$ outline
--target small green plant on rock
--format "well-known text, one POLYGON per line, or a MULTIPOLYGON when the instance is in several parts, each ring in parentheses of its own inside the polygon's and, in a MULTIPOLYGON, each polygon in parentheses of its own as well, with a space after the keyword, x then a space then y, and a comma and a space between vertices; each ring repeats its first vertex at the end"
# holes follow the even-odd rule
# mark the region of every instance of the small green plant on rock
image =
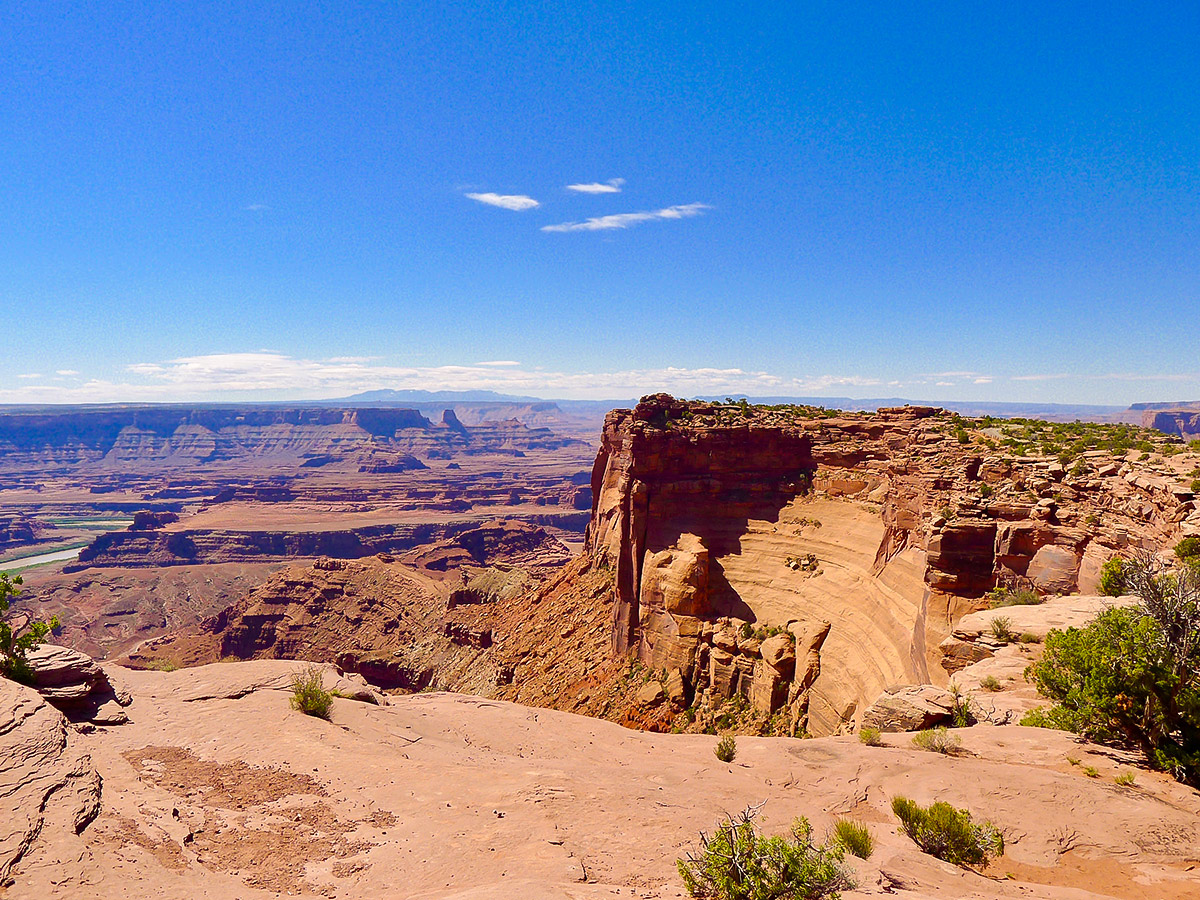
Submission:
POLYGON ((859 740, 865 745, 875 747, 882 746, 883 743, 880 729, 871 727, 863 727, 859 732, 859 740))
POLYGON ((1017 634, 1011 629, 1012 620, 1006 616, 996 616, 991 620, 990 627, 990 631, 993 637, 997 640, 1006 643, 1014 642, 1017 638, 1017 634))
POLYGON ((831 835, 831 842, 839 845, 852 855, 865 860, 872 855, 874 847, 874 839, 869 827, 863 823, 845 818, 839 818, 834 824, 831 835))
POLYGON ((1119 774, 1114 777, 1114 781, 1117 785, 1127 787, 1135 785, 1135 773, 1128 771, 1119 774))
POLYGON ((733 735, 725 735, 717 744, 714 750, 714 754, 721 762, 730 763, 736 758, 736 742, 733 735))
POLYGON ((334 697, 334 693, 323 688, 323 669, 319 666, 313 665, 293 674, 290 687, 292 692, 291 706, 307 715, 329 720, 334 697))
POLYGON ((1041 605, 1046 599, 1031 589, 1013 589, 999 586, 987 594, 992 609, 1013 606, 1041 605))
POLYGON ((968 810, 956 808, 942 801, 935 802, 926 808, 903 796, 897 796, 892 799, 892 810, 901 823, 901 831, 910 838, 925 852, 953 864, 965 867, 986 868, 991 859, 1003 855, 1004 839, 998 829, 989 822, 974 822, 968 810))
POLYGON ((961 744, 961 739, 943 726, 919 731, 912 737, 912 744, 915 748, 926 751, 940 753, 946 755, 951 755, 958 750, 961 744))
MULTIPOLYGON (((34 680, 34 673, 26 658, 26 654, 37 647, 46 636, 60 627, 59 619, 55 617, 48 622, 32 621, 15 628, 7 622, 0 621, 0 676, 31 685, 34 680)), ((6 572, 0 572, 0 613, 7 612, 12 598, 20 592, 21 576, 11 576, 6 572)))
POLYGON ((980 687, 984 690, 991 692, 997 692, 1003 689, 1001 682, 993 675, 989 675, 981 680, 980 687))
POLYGON ((677 860, 677 868, 686 888, 692 897, 714 900, 839 900, 842 891, 852 889, 856 884, 843 862, 845 850, 838 844, 818 845, 813 842, 810 823, 804 817, 794 820, 790 836, 763 837, 756 831, 753 820, 758 808, 751 807, 720 822, 711 836, 701 831, 699 849, 677 860))

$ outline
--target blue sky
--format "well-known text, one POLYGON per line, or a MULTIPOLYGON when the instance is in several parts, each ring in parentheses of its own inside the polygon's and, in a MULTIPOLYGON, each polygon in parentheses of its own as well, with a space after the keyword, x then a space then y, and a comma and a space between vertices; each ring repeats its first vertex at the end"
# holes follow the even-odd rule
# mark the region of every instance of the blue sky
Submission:
POLYGON ((1099 402, 1200 398, 1200 61, 1200 7, 1190 4, 689 3, 173 3, 5 3, 0 10, 0 302, 8 338, 0 375, 0 402, 331 397, 371 388, 488 388, 538 396, 627 397, 650 391, 1099 402))

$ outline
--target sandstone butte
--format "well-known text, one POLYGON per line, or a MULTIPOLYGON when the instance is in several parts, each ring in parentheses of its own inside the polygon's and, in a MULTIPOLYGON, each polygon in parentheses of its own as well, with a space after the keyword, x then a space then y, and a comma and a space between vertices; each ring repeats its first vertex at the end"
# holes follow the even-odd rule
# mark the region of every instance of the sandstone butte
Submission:
POLYGON ((764 801, 762 825, 781 832, 794 815, 807 815, 821 832, 840 814, 869 823, 879 846, 869 861, 852 860, 860 886, 845 897, 1195 898, 1200 895, 1200 796, 1117 750, 1081 743, 1067 734, 1011 724, 1038 701, 1021 675, 1048 629, 1084 622, 1110 601, 1093 595, 1102 561, 1129 547, 1161 548, 1200 528, 1184 458, 1094 451, 1067 468, 1054 458, 1013 455, 988 444, 988 428, 926 408, 849 415, 685 403, 660 395, 609 415, 593 475, 593 510, 582 555, 562 567, 559 550, 524 526, 399 557, 320 561, 280 573, 201 627, 145 646, 131 660, 139 665, 248 658, 173 671, 106 669, 115 695, 127 699, 122 726, 70 725, 33 690, 2 682, 12 714, 0 729, 5 824, 0 834, 0 869, 10 897, 656 897, 684 896, 673 861, 722 814, 764 801), (963 805, 1004 830, 1007 851, 984 875, 927 857, 897 831, 888 802, 896 794, 963 805), (951 757, 914 750, 903 732, 944 717, 950 678, 974 697, 983 724, 957 730, 963 749, 951 757), (327 684, 358 700, 336 699, 331 724, 288 708, 289 655, 325 661, 327 684), (1033 643, 996 642, 982 593, 999 584, 1049 595, 1045 605, 1001 610, 1033 643), (816 738, 740 737, 734 763, 716 761, 712 734, 682 733, 716 725, 816 738), (378 696, 361 677, 408 688, 449 688, 459 692, 378 696), (863 746, 852 733, 866 721, 884 728, 883 747, 863 746), (1137 773, 1133 786, 1113 783, 1125 771, 1137 773))

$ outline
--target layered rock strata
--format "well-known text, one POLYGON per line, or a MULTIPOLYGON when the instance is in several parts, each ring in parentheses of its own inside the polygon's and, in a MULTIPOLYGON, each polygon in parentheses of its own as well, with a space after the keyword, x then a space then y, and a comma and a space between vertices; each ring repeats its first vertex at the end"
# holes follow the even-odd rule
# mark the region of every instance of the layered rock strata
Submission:
POLYGON ((631 409, 610 412, 593 472, 593 509, 584 550, 593 564, 614 572, 612 648, 684 682, 690 701, 744 697, 764 713, 787 713, 794 728, 825 734, 852 726, 866 703, 891 684, 947 680, 939 647, 960 615, 978 607, 982 593, 999 586, 1051 594, 1094 589, 1103 560, 1129 546, 1160 546, 1178 536, 1197 515, 1195 500, 1184 481, 1106 451, 1084 453, 1069 471, 1054 457, 1018 457, 999 452, 970 422, 936 409, 909 407, 846 415, 795 407, 768 408, 685 402, 657 394, 631 409), (803 665, 763 650, 769 633, 777 633, 803 665))

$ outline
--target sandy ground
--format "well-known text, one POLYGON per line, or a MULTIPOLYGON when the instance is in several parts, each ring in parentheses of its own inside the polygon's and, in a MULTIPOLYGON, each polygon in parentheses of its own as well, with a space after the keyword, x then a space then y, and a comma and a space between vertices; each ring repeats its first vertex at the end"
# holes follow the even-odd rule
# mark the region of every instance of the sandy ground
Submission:
POLYGON ((886 735, 887 747, 866 747, 852 737, 807 740, 739 738, 736 761, 724 765, 713 756, 714 736, 642 734, 602 721, 463 695, 424 694, 392 699, 387 707, 337 699, 331 723, 292 711, 281 685, 297 662, 222 663, 173 673, 118 671, 135 696, 128 725, 70 736, 71 749, 88 753, 103 779, 102 814, 80 835, 48 828, 14 874, 7 898, 260 898, 284 896, 343 898, 663 898, 684 896, 673 861, 723 813, 765 802, 760 820, 767 831, 784 830, 794 816, 807 815, 820 833, 840 814, 870 823, 878 846, 870 861, 852 860, 861 887, 846 898, 893 893, 907 898, 1183 899, 1200 897, 1200 794, 1134 766, 1123 754, 1076 743, 1070 735, 1037 729, 979 726, 961 731, 963 751, 954 758, 912 750, 907 735, 886 735), (1007 854, 981 875, 928 858, 896 830, 888 804, 901 793, 925 803, 941 798, 992 820, 1006 833, 1007 854), (1118 787, 1112 777, 1133 770, 1136 786, 1118 787), (1099 777, 1086 777, 1082 765, 1095 766, 1099 777))

